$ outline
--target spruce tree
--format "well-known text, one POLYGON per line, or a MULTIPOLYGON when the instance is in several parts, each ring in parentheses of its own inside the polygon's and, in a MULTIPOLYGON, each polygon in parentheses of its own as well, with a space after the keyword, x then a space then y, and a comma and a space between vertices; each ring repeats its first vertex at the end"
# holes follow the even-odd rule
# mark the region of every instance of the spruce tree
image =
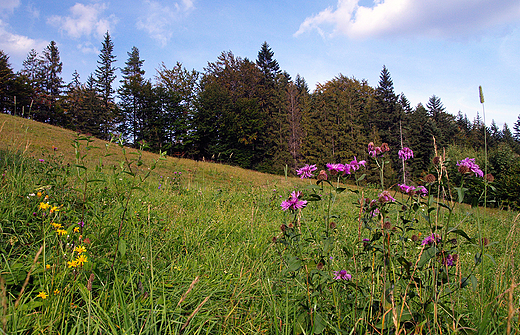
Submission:
POLYGON ((113 64, 116 60, 116 56, 113 54, 114 50, 114 45, 108 31, 107 31, 105 35, 98 61, 97 60, 98 66, 95 71, 96 89, 102 100, 102 118, 98 120, 99 124, 101 137, 105 139, 109 139, 109 132, 113 129, 116 118, 116 107, 113 102, 113 95, 115 91, 111 86, 116 78, 115 72, 116 68, 113 64))

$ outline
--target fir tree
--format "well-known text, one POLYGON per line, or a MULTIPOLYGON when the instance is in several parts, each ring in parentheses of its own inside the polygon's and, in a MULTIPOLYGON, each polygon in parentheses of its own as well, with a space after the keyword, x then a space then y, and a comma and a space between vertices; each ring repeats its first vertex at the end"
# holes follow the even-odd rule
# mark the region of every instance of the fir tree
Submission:
POLYGON ((113 100, 114 89, 111 87, 116 77, 115 73, 116 67, 112 64, 116 61, 116 57, 113 53, 114 49, 114 45, 108 32, 108 30, 105 35, 98 61, 97 60, 98 66, 95 72, 96 85, 96 89, 102 100, 102 118, 98 120, 101 131, 100 133, 102 138, 108 139, 110 131, 112 130, 116 119, 116 109, 113 100))

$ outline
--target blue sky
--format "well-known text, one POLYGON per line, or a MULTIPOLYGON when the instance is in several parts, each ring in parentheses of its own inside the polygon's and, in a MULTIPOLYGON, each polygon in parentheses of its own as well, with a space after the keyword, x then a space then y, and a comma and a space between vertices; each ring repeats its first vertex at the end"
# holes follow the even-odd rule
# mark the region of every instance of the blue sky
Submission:
POLYGON ((77 1, 51 0, 1 0, 0 5, 0 49, 7 53, 15 71, 19 70, 29 51, 34 48, 39 54, 52 39, 57 43, 64 66, 62 74, 65 81, 70 81, 72 73, 77 69, 83 82, 95 69, 104 33, 109 30, 115 46, 116 66, 123 67, 133 45, 139 48, 147 78, 153 78, 162 61, 170 69, 179 61, 188 69, 202 71, 208 62, 214 62, 223 51, 232 51, 234 55, 255 60, 262 43, 267 41, 281 67, 293 77, 299 74, 305 78, 312 91, 317 83, 323 83, 340 74, 368 81, 371 86, 377 86, 383 64, 391 73, 396 93, 404 93, 413 106, 427 102, 431 95, 439 96, 448 112, 456 114, 460 111, 472 120, 482 112, 477 86, 482 85, 485 97, 486 124, 494 119, 500 128, 506 121, 511 129, 520 114, 520 0, 332 0, 314 1, 292 0, 282 1, 264 0, 260 1, 234 0, 213 1, 201 0, 110 0, 81 0, 77 1))

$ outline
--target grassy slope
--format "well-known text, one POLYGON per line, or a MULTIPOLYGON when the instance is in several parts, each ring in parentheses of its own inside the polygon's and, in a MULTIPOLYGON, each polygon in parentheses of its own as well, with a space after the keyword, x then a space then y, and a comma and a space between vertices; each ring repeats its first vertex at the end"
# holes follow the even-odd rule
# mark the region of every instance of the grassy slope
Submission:
MULTIPOLYGON (((100 301, 95 310, 100 315, 96 326, 110 328, 111 315, 117 315, 114 319, 115 326, 126 328, 129 333, 138 332, 143 318, 141 309, 147 307, 147 300, 132 301, 141 284, 145 293, 151 292, 150 304, 156 306, 168 318, 178 317, 177 324, 183 324, 204 298, 210 297, 187 328, 194 332, 201 329, 214 333, 249 333, 272 332, 274 324, 286 325, 292 317, 283 313, 293 307, 284 305, 283 299, 275 302, 275 297, 285 291, 276 285, 277 273, 282 267, 277 251, 269 241, 285 220, 278 206, 292 188, 308 184, 298 179, 269 175, 225 165, 167 157, 153 173, 144 188, 145 192, 132 194, 128 219, 123 234, 128 250, 118 269, 126 285, 106 287, 98 296, 106 298, 105 302, 100 301), (158 185, 167 177, 173 178, 176 171, 183 172, 182 192, 172 192, 164 186, 159 190, 158 185), (177 308, 176 304, 196 276, 200 280, 187 298, 182 308, 177 308), (122 303, 130 305, 123 311, 114 307, 122 303), (121 302, 110 301, 116 295, 121 296, 121 302)), ((24 119, 0 114, 0 148, 47 160, 57 159, 66 163, 74 163, 74 149, 71 143, 77 137, 74 132, 24 119), (55 153, 51 146, 59 148, 55 153)), ((496 267, 486 258, 488 272, 496 271, 496 280, 492 295, 498 296, 509 283, 499 283, 508 267, 510 246, 504 244, 515 214, 491 209, 474 211, 466 206, 460 206, 455 221, 472 236, 476 235, 478 223, 482 225, 483 236, 496 243, 489 251, 498 262, 496 267)), ((113 256, 114 233, 105 236, 107 227, 117 227, 120 213, 114 206, 95 205, 88 212, 92 233, 92 252, 105 253, 108 262, 113 256)), ((333 213, 338 215, 338 224, 343 240, 353 244, 357 237, 357 210, 351 204, 356 198, 348 193, 337 203, 333 213)), ((105 157, 105 141, 93 140, 95 148, 88 153, 87 158, 91 167, 97 165, 101 156, 104 167, 115 166, 123 159, 120 148, 112 143, 107 150, 110 155, 105 157)), ((85 327, 84 314, 71 310, 66 310, 69 316, 85 327)), ((159 156, 144 152, 142 172, 146 172, 150 162, 159 156)), ((350 260, 338 258, 338 268, 347 267, 350 260)), ((52 327, 42 318, 40 329, 52 327)), ((111 202, 112 198, 100 196, 100 203, 111 202)), ((19 191, 26 194, 34 191, 34 187, 19 191)), ((469 254, 460 256, 470 261, 473 256, 469 254)), ((78 328, 77 333, 85 332, 85 328, 78 328)))

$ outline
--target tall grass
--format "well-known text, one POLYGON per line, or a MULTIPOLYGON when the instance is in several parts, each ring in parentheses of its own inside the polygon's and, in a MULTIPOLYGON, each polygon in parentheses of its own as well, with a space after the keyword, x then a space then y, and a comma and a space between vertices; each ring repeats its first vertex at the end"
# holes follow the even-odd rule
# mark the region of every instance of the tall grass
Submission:
MULTIPOLYGON (((376 295, 363 298, 331 281, 324 281, 321 289, 332 294, 323 298, 323 308, 331 308, 333 317, 322 317, 323 328, 309 327, 301 317, 302 301, 314 301, 305 280, 297 280, 285 257, 286 247, 273 242, 273 237, 280 236, 280 226, 291 221, 293 217, 281 211, 280 204, 291 191, 309 184, 298 179, 267 175, 218 164, 171 158, 159 161, 159 156, 96 140, 83 138, 65 130, 1 115, 0 188, 0 241, 1 255, 0 280, 1 330, 7 334, 284 334, 307 333, 396 333, 391 322, 383 330, 374 326, 376 295), (88 260, 83 266, 69 267, 67 262, 77 258, 74 248, 85 245, 88 260), (341 302, 355 301, 357 309, 343 309, 341 302), (58 208, 52 213, 39 207, 42 202, 58 208), (60 235, 50 222, 62 225, 67 235, 60 235), (338 322, 352 327, 338 329, 338 322)), ((446 329, 454 333, 518 333, 517 265, 519 232, 515 214, 487 208, 478 212, 465 205, 457 205, 450 220, 472 237, 480 235, 488 240, 481 260, 484 271, 474 274, 478 284, 468 286, 454 294, 442 312, 456 316, 447 325, 440 327, 424 324, 422 328, 399 328, 398 333, 431 332, 446 329)), ((347 189, 336 196, 332 208, 316 202, 296 216, 309 234, 315 228, 333 220, 335 242, 328 247, 334 269, 348 269, 357 287, 367 285, 377 294, 384 283, 369 273, 361 258, 350 251, 363 247, 359 239, 368 236, 359 223, 358 196, 376 198, 379 191, 338 184, 347 189)), ((474 262, 475 253, 462 246, 459 252, 461 265, 474 262)), ((313 189, 326 198, 326 193, 318 187, 305 190, 309 195, 313 189)), ((450 214, 440 210, 440 221, 450 214)), ((424 220, 415 229, 424 229, 424 220)))

